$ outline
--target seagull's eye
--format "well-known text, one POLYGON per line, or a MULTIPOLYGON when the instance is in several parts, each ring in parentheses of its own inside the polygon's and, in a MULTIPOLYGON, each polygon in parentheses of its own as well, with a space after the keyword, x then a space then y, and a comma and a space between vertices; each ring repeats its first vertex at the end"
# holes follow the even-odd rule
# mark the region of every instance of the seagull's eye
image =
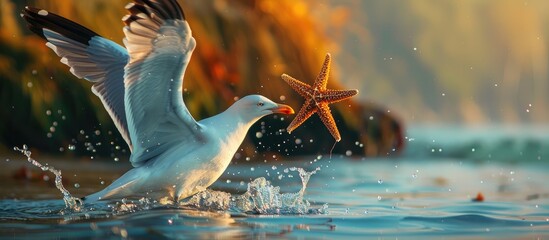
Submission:
POLYGON ((257 106, 260 107, 264 106, 264 103, 263 102, 259 102, 258 101, 257 106))

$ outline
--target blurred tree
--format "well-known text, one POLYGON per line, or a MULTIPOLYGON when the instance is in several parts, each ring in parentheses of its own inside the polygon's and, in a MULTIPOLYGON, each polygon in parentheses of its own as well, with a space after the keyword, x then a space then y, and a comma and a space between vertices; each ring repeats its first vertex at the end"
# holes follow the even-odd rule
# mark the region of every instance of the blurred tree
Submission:
MULTIPOLYGON (((212 0, 208 1, 180 1, 197 42, 197 46, 186 74, 183 96, 192 114, 199 120, 222 111, 240 97, 250 94, 258 93, 299 108, 303 99, 295 93, 279 78, 285 72, 304 80, 315 77, 320 69, 324 55, 332 50, 327 39, 316 26, 316 22, 308 15, 309 7, 305 2, 288 0, 280 1, 258 0, 240 1, 212 0)), ((34 147, 52 152, 74 144, 78 150, 116 157, 124 154, 120 148, 126 147, 99 101, 90 91, 90 84, 71 76, 66 66, 59 63, 58 57, 45 47, 43 41, 24 30, 24 23, 18 19, 18 12, 23 6, 7 0, 1 0, 3 9, 0 24, 0 54, 0 66, 3 106, 11 106, 0 110, 8 122, 0 130, 3 144, 7 146, 19 145, 26 143, 34 147)), ((378 155, 390 153, 402 146, 402 128, 399 122, 386 111, 374 106, 353 101, 347 101, 331 106, 344 139, 334 148, 334 153, 344 153, 350 151, 356 154, 378 155)), ((290 135, 279 129, 285 129, 289 121, 278 116, 272 116, 264 119, 253 127, 238 156, 263 158, 266 152, 276 152, 286 155, 327 153, 332 147, 334 142, 319 120, 315 117, 290 135)), ((121 29, 123 25, 119 19, 125 14, 123 3, 103 0, 85 1, 65 1, 61 4, 52 0, 35 0, 27 3, 59 14, 77 22, 119 43, 123 37, 121 29)), ((337 68, 334 68, 329 88, 341 88, 337 82, 337 68)))

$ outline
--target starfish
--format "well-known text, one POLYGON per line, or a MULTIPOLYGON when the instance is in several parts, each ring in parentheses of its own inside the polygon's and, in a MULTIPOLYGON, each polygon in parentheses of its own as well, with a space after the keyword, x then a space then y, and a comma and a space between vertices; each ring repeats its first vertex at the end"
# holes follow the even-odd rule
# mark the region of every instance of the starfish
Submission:
POLYGON ((324 124, 337 142, 341 141, 341 137, 330 109, 328 105, 337 102, 347 99, 358 94, 359 91, 355 89, 351 90, 340 90, 326 89, 329 74, 331 59, 331 55, 327 53, 321 70, 316 80, 312 86, 302 82, 286 74, 282 74, 282 79, 301 96, 305 98, 305 102, 304 104, 296 116, 287 128, 289 134, 303 123, 316 112, 324 124))

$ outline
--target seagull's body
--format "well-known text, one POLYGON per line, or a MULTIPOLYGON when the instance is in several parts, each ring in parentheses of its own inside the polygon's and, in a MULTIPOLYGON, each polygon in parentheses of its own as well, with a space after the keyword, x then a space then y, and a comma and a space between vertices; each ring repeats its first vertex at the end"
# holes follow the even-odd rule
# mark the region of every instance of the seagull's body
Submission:
MULTIPOLYGON (((108 198, 119 198, 127 196, 140 197, 170 197, 176 201, 192 195, 205 189, 218 179, 227 167, 232 157, 245 137, 250 126, 260 118, 245 121, 235 105, 224 112, 212 117, 199 121, 202 129, 202 138, 198 141, 184 142, 168 149, 159 155, 155 161, 149 161, 145 165, 132 169, 114 182, 104 190, 86 197, 86 200, 98 200, 108 198)), ((269 100, 259 96, 249 96, 239 101, 250 101, 250 105, 256 105, 255 99, 259 98, 265 102, 269 100)))
POLYGON ((22 15, 29 24, 30 29, 46 39, 47 43, 70 69, 74 75, 94 83, 92 90, 100 99, 132 152, 130 158, 133 168, 103 190, 85 198, 85 202, 130 197, 146 197, 156 199, 168 197, 175 201, 185 198, 205 189, 218 179, 227 167, 252 124, 265 115, 276 113, 292 114, 293 110, 288 106, 275 103, 260 95, 246 96, 218 115, 196 122, 186 107, 181 92, 185 70, 196 44, 182 10, 175 0, 137 0, 125 6, 131 14, 124 17, 125 48, 72 21, 40 9, 26 7, 22 15))

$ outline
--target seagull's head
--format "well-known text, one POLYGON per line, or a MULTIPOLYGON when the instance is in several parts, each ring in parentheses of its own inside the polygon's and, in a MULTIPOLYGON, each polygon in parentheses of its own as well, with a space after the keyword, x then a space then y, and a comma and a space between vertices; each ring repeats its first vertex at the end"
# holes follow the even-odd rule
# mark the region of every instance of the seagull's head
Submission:
POLYGON ((235 110, 244 118, 243 120, 247 121, 254 122, 258 119, 264 116, 275 113, 288 114, 294 114, 294 110, 290 106, 276 103, 269 99, 263 96, 259 95, 248 95, 239 100, 230 107, 235 110))

